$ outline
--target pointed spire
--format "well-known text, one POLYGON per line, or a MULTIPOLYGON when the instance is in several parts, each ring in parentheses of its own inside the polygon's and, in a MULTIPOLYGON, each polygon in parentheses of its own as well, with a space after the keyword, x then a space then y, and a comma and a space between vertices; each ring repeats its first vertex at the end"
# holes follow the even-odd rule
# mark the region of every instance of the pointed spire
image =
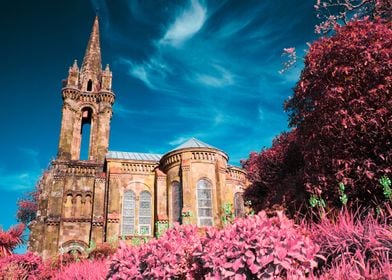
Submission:
POLYGON ((73 64, 72 67, 73 70, 79 70, 77 63, 77 60, 75 59, 73 64))
POLYGON ((82 65, 81 70, 81 82, 83 86, 86 82, 91 79, 94 83, 100 80, 101 73, 102 69, 101 60, 100 41, 99 36, 99 23, 98 16, 96 16, 94 22, 91 34, 88 43, 82 65))

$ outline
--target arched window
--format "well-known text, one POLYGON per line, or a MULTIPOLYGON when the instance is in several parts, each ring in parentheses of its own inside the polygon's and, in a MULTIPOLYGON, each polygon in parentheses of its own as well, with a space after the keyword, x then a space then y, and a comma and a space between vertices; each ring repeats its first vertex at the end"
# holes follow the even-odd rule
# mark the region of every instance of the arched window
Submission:
POLYGON ((122 223, 122 235, 131 235, 135 233, 135 194, 132 190, 128 190, 124 192, 123 202, 122 223))
POLYGON ((92 91, 92 80, 90 79, 87 84, 87 91, 92 91))
POLYGON ((151 194, 147 191, 142 191, 140 195, 139 219, 139 233, 143 235, 150 235, 151 233, 151 225, 152 215, 151 198, 151 194))
POLYGON ((244 205, 243 194, 240 192, 236 192, 234 196, 234 204, 235 216, 238 217, 242 217, 244 213, 244 205))
POLYGON ((83 209, 83 216, 86 217, 90 217, 91 215, 91 209, 92 211, 91 206, 92 208, 91 201, 91 195, 88 194, 87 196, 86 194, 85 201, 83 209))
POLYGON ((77 195, 76 196, 74 208, 74 216, 80 218, 82 213, 82 196, 79 194, 77 195))
POLYGON ((197 190, 198 212, 198 225, 201 226, 212 226, 213 224, 212 211, 212 187, 209 181, 205 180, 206 179, 202 179, 198 181, 197 186, 197 190))
POLYGON ((66 218, 70 218, 72 214, 72 201, 73 197, 72 194, 67 194, 64 207, 64 217, 66 218))
POLYGON ((172 189, 172 217, 173 223, 177 222, 181 224, 182 220, 182 212, 183 202, 182 189, 181 185, 178 181, 174 181, 171 185, 172 189))
POLYGON ((88 160, 89 158, 90 147, 91 137, 91 131, 92 113, 92 109, 87 107, 82 109, 82 119, 80 135, 81 133, 80 154, 80 159, 83 160, 88 160))

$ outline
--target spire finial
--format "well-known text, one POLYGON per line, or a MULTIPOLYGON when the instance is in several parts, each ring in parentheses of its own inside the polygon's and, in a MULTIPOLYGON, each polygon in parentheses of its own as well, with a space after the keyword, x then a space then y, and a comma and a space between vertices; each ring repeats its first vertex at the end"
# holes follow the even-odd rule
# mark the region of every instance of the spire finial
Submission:
POLYGON ((83 83, 87 82, 84 80, 89 79, 99 81, 101 74, 102 69, 101 60, 100 42, 99 37, 99 22, 98 15, 96 15, 89 40, 87 46, 85 54, 81 68, 81 82, 83 83))

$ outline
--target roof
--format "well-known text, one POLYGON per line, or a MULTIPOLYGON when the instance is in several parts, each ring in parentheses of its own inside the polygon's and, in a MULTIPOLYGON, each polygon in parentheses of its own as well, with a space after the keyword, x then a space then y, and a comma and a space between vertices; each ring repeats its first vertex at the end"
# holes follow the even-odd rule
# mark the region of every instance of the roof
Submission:
POLYGON ((148 161, 152 161, 157 162, 161 159, 162 155, 161 154, 145 153, 128 152, 114 151, 109 151, 106 155, 107 160, 108 159, 118 159, 133 160, 148 161))
MULTIPOLYGON (((106 155, 107 160, 108 159, 116 159, 131 160, 148 161, 159 162, 163 155, 159 154, 147 153, 129 152, 115 151, 109 151, 106 155)), ((206 148, 215 149, 220 151, 220 149, 205 143, 195 138, 191 138, 182 144, 168 152, 169 153, 173 151, 189 148, 206 148)))
POLYGON ((203 142, 195 138, 191 138, 182 144, 170 151, 173 151, 188 148, 210 148, 219 150, 217 148, 203 142))

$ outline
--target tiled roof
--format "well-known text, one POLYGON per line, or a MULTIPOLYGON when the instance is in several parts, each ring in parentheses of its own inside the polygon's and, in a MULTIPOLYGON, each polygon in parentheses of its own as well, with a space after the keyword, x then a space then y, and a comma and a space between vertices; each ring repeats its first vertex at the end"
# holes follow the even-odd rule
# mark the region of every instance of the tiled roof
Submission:
POLYGON ((195 138, 191 138, 182 144, 170 151, 173 151, 188 148, 197 148, 199 147, 204 148, 208 148, 217 149, 217 148, 203 142, 195 138))
POLYGON ((158 162, 162 156, 161 154, 143 153, 129 152, 113 151, 109 151, 106 155, 107 160, 108 159, 120 159, 131 160, 150 161, 154 161, 158 162))

